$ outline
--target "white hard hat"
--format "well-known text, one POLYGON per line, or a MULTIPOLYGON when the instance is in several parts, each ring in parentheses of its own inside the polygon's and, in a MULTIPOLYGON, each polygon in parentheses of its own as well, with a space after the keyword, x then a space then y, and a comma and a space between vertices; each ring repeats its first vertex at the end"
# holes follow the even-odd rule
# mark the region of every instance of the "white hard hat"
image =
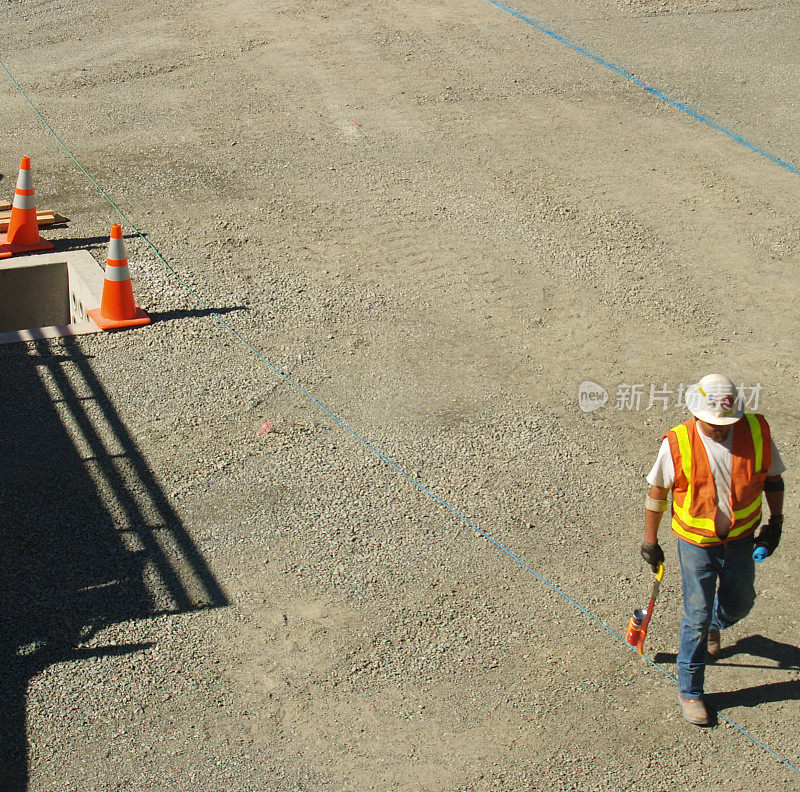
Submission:
POLYGON ((733 383, 728 377, 718 374, 710 374, 703 377, 698 383, 687 388, 685 396, 686 405, 692 414, 698 419, 714 425, 729 425, 735 423, 742 417, 744 410, 736 388, 733 383))

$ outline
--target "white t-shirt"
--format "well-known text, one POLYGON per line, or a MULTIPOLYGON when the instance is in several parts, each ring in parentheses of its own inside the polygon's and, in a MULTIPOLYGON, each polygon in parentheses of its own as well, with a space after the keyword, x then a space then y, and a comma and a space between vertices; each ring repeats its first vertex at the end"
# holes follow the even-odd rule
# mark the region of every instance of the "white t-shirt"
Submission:
MULTIPOLYGON (((717 498, 717 515, 715 527, 718 536, 726 536, 732 524, 732 516, 730 504, 731 494, 731 470, 733 431, 729 432, 724 442, 720 443, 706 436, 698 427, 698 433, 702 441, 708 457, 716 488, 717 498)), ((671 489, 674 483, 674 468, 668 439, 664 437, 655 463, 647 477, 648 483, 655 486, 671 489)), ((767 472, 768 477, 782 474, 786 469, 773 440, 771 440, 771 464, 767 472)))

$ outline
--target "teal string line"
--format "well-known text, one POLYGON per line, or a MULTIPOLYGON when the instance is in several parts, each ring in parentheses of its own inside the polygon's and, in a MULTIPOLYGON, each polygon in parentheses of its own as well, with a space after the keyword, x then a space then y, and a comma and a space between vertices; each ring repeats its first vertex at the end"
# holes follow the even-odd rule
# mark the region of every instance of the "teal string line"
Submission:
POLYGON ((704 124, 722 133, 746 148, 794 174, 800 174, 796 167, 753 145, 740 136, 693 110, 686 105, 675 100, 649 86, 644 82, 615 65, 592 53, 580 46, 572 43, 559 34, 545 28, 529 18, 495 0, 484 0, 492 5, 506 12, 544 34, 630 81, 634 83, 649 93, 704 124))

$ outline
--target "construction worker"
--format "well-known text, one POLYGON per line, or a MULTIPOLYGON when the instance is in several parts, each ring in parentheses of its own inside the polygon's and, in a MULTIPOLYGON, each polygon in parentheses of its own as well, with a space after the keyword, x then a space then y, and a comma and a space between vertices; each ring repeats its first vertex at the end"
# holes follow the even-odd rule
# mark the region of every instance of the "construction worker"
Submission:
POLYGON ((655 572, 665 557, 656 537, 663 512, 667 509, 667 494, 672 490, 672 530, 676 534, 683 584, 684 614, 681 624, 677 661, 680 703, 685 720, 703 727, 712 723, 703 700, 705 665, 720 653, 720 631, 745 617, 755 602, 753 548, 762 547, 761 555, 771 555, 782 537, 784 484, 781 475, 785 469, 763 415, 745 412, 732 381, 723 375, 710 374, 686 390, 685 403, 694 417, 670 430, 664 437, 656 462, 647 477, 650 488, 645 507, 645 535, 640 554, 655 572), (770 509, 769 521, 759 529, 762 515, 762 492, 770 509))

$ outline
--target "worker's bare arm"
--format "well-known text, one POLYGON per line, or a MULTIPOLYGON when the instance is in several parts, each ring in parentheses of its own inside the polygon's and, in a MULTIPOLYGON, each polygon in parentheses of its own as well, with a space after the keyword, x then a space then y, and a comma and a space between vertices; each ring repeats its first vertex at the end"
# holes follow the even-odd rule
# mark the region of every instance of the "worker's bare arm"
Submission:
POLYGON ((765 495, 770 511, 770 515, 783 515, 784 491, 782 487, 779 490, 776 486, 782 485, 782 477, 778 475, 776 476, 768 476, 765 481, 765 495))
MULTIPOLYGON (((657 533, 662 517, 663 511, 657 511, 645 508, 645 532, 644 541, 653 544, 657 543, 657 533)), ((669 492, 669 488, 660 487, 652 485, 648 493, 650 498, 656 501, 662 501, 666 499, 669 492)))

